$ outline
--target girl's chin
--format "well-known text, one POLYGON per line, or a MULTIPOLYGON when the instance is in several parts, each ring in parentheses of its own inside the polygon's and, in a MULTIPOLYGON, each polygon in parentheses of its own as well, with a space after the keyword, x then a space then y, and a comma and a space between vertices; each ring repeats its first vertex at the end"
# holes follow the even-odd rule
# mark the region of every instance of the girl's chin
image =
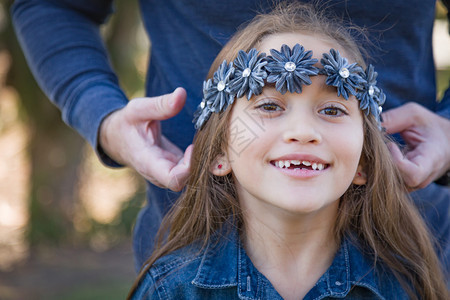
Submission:
POLYGON ((297 198, 296 200, 280 203, 272 204, 273 208, 279 211, 284 214, 299 218, 300 217, 306 217, 311 215, 315 215, 320 212, 323 211, 331 212, 332 209, 337 213, 337 208, 338 200, 333 201, 329 202, 328 201, 324 202, 323 200, 310 201, 301 203, 300 204, 297 198))

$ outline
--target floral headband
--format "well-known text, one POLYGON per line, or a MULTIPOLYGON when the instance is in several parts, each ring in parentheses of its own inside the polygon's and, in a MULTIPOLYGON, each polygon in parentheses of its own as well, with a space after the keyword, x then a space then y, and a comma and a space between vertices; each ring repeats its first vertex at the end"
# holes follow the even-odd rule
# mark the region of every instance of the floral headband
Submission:
POLYGON ((245 52, 240 50, 236 59, 228 64, 225 59, 212 78, 203 82, 203 98, 194 117, 195 128, 200 130, 212 114, 222 112, 237 99, 246 94, 248 99, 261 93, 266 81, 270 83, 275 83, 275 89, 284 95, 287 91, 294 93, 302 93, 302 85, 308 85, 312 83, 310 76, 327 75, 326 84, 337 88, 337 97, 341 96, 348 101, 349 95, 354 95, 360 102, 360 107, 368 116, 371 112, 380 123, 381 106, 385 103, 386 97, 382 90, 376 86, 377 73, 371 64, 365 71, 357 63, 349 64, 346 58, 342 58, 338 50, 331 49, 329 53, 325 53, 320 61, 323 66, 322 70, 313 66, 319 61, 312 58, 312 51, 305 51, 302 45, 296 44, 292 49, 286 45, 282 45, 281 52, 274 49, 270 50, 271 56, 266 56, 265 53, 260 53, 255 49, 245 52))

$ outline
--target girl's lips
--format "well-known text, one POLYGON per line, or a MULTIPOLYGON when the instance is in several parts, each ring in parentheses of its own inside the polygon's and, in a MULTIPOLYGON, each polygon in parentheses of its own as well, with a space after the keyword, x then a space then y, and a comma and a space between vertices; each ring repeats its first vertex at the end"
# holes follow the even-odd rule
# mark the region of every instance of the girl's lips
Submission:
POLYGON ((295 167, 291 166, 287 168, 285 167, 281 168, 274 165, 273 165, 276 170, 282 172, 282 173, 294 178, 303 179, 311 178, 319 175, 322 174, 328 170, 329 166, 330 165, 325 165, 324 164, 323 169, 312 169, 312 165, 311 167, 295 167))
POLYGON ((315 156, 311 155, 302 155, 294 154, 292 155, 286 155, 270 161, 270 164, 277 168, 277 169, 290 176, 302 178, 310 177, 318 175, 323 171, 329 168, 330 164, 323 160, 315 156))
POLYGON ((328 164, 319 163, 311 161, 290 160, 281 160, 277 161, 271 162, 274 166, 283 169, 303 169, 318 170, 320 171, 328 167, 328 164))
POLYGON ((312 162, 325 164, 329 164, 329 162, 317 156, 310 154, 291 153, 291 154, 282 155, 282 156, 272 159, 271 162, 280 161, 292 160, 307 161, 312 162))

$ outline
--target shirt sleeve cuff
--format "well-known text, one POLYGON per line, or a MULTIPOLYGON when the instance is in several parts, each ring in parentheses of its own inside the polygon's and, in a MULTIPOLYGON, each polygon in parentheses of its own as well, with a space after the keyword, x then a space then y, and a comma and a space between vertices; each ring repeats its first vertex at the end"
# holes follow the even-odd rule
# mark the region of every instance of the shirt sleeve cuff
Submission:
POLYGON ((102 163, 110 167, 123 167, 118 163, 108 156, 99 145, 98 138, 101 122, 110 114, 115 111, 124 107, 129 102, 124 93, 115 85, 107 83, 101 83, 97 82, 84 90, 79 96, 78 100, 73 103, 76 103, 64 118, 64 121, 80 133, 89 143, 92 146, 102 163))

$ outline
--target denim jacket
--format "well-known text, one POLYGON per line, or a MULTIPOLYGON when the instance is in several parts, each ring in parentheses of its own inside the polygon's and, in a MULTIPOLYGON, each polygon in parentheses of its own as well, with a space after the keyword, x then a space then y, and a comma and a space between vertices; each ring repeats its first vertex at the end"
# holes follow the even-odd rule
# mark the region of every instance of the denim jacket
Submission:
MULTIPOLYGON (((180 249, 157 260, 142 279, 132 299, 259 299, 283 299, 278 293, 267 278, 257 270, 243 248, 238 232, 234 231, 220 237, 219 241, 213 238, 203 250, 195 244, 180 249)), ((393 275, 380 267, 374 269, 373 262, 364 257, 360 251, 349 239, 344 239, 331 265, 303 299, 332 299, 336 298, 355 299, 408 299, 407 294, 393 275)))

